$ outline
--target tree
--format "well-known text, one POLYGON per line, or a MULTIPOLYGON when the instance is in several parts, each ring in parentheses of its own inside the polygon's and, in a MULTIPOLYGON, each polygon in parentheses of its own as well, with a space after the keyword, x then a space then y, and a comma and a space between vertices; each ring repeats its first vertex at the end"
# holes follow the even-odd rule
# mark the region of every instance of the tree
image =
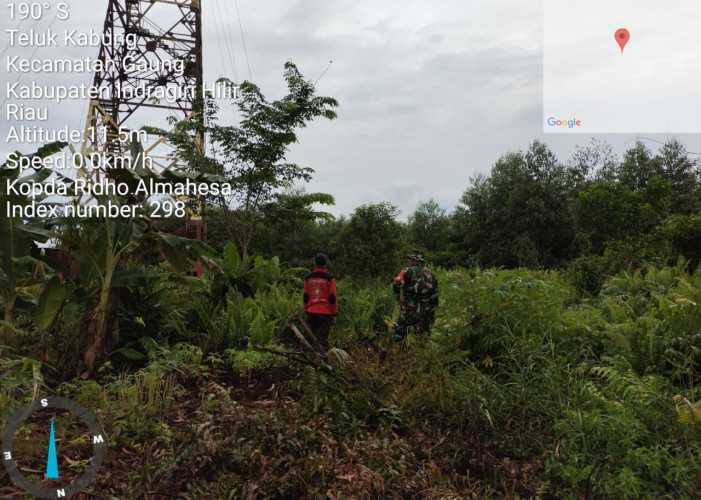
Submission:
POLYGON ((317 118, 336 119, 336 99, 316 95, 314 84, 305 79, 293 63, 285 63, 284 77, 289 93, 281 99, 269 102, 254 83, 245 81, 240 85, 234 104, 242 120, 236 125, 219 125, 218 120, 218 109, 210 98, 205 107, 207 125, 205 129, 213 156, 208 156, 197 148, 197 120, 189 119, 181 122, 174 132, 156 131, 178 147, 178 155, 188 161, 197 171, 217 174, 234 188, 232 196, 221 196, 209 201, 219 205, 228 219, 226 226, 231 240, 235 241, 244 257, 248 254, 256 231, 265 215, 263 208, 270 205, 279 193, 301 182, 308 182, 315 171, 287 160, 288 148, 298 140, 296 131, 317 118))
POLYGON ((580 240, 586 240, 588 244, 586 250, 590 251, 595 254, 602 254, 605 248, 606 242, 623 239, 640 231, 642 226, 642 202, 641 195, 636 193, 620 182, 600 180, 594 183, 579 194, 576 206, 576 210, 580 240))
POLYGON ((689 261, 690 272, 692 272, 698 267, 701 260, 701 215, 697 214, 691 215, 680 215, 671 216, 661 227, 661 232, 672 244, 675 252, 689 261))
POLYGON ((652 153, 643 143, 638 141, 635 145, 625 153, 623 161, 617 169, 616 179, 633 191, 638 191, 644 189, 649 179, 662 173, 658 160, 653 157, 652 153))
POLYGON ((465 239, 464 243, 469 253, 475 255, 480 264, 512 267, 519 266, 556 266, 566 261, 572 256, 574 248, 574 220, 570 200, 574 187, 571 172, 559 163, 547 146, 535 141, 526 153, 519 152, 506 154, 496 162, 489 177, 477 177, 463 195, 456 217, 465 239))
POLYGON ((592 138, 590 142, 585 146, 577 146, 570 163, 571 170, 578 184, 583 184, 588 181, 596 179, 605 180, 614 180, 619 163, 612 146, 605 142, 592 138))
POLYGON ((329 223, 335 218, 329 213, 318 209, 317 206, 329 206, 334 204, 335 200, 331 195, 323 193, 307 193, 302 190, 294 190, 276 195, 275 199, 261 208, 262 215, 260 226, 256 229, 257 238, 252 243, 252 249, 255 253, 271 257, 277 256, 285 263, 296 266, 307 266, 314 255, 320 251, 328 252, 329 241, 323 238, 320 228, 320 224, 329 223))
POLYGON ((699 165, 699 161, 690 159, 685 147, 679 141, 673 140, 666 143, 659 152, 658 157, 662 177, 669 181, 671 185, 671 197, 670 212, 680 214, 691 214, 699 210, 699 202, 698 195, 699 183, 697 170, 699 165))
POLYGON ((425 251, 436 252, 446 248, 449 243, 450 219, 445 209, 441 208, 435 200, 431 200, 419 204, 416 210, 409 218, 409 233, 412 243, 420 247, 425 251))
POLYGON ((388 203, 367 204, 356 209, 346 224, 344 224, 333 246, 336 266, 342 273, 364 280, 381 277, 390 277, 397 269, 402 261, 401 257, 406 249, 403 237, 403 228, 397 220, 399 213, 396 207, 388 203))
MULTIPOLYGON (((670 141, 664 145, 656 155, 639 142, 626 152, 621 163, 612 163, 604 169, 605 175, 598 175, 595 180, 579 192, 576 203, 578 240, 588 242, 587 250, 600 254, 614 242, 645 241, 672 214, 691 214, 698 210, 698 189, 697 162, 690 159, 684 147, 678 141, 670 141)), ((580 160, 586 156, 579 154, 580 160)))

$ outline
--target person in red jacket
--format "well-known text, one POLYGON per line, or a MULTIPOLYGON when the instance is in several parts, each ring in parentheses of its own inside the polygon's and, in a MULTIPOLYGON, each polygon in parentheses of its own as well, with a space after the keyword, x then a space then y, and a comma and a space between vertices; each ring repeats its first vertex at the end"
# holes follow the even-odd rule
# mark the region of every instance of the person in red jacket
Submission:
POLYGON ((304 308, 311 329, 325 350, 329 350, 329 333, 338 311, 337 292, 336 281, 329 271, 329 261, 327 256, 319 253, 314 260, 315 267, 313 271, 304 278, 304 308))

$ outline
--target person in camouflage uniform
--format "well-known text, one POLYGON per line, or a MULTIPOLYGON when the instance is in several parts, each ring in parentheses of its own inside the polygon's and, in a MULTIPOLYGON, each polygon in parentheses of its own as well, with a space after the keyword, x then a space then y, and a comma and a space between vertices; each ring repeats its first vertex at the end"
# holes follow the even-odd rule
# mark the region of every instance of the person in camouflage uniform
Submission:
POLYGON ((393 282, 393 289, 400 303, 400 315, 395 328, 395 335, 401 340, 407 336, 409 327, 414 327, 416 333, 429 335, 435 320, 435 312, 439 304, 438 281, 436 277, 425 265, 424 258, 418 251, 408 256, 408 267, 402 269, 393 282))

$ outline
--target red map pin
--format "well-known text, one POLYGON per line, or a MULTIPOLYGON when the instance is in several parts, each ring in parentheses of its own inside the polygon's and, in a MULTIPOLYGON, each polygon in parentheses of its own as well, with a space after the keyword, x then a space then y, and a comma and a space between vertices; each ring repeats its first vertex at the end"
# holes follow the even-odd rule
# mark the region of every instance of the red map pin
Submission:
POLYGON ((624 28, 619 28, 615 33, 615 38, 621 49, 621 52, 623 52, 625 47, 629 41, 631 36, 629 31, 624 28))

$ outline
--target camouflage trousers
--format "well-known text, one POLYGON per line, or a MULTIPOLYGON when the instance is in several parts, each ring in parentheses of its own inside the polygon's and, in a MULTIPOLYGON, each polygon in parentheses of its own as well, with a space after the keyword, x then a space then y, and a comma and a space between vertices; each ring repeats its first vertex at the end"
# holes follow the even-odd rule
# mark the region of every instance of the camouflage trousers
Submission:
POLYGON ((403 338, 407 336, 410 328, 414 328, 415 333, 422 335, 425 334, 430 335, 432 327, 435 322, 435 309, 426 304, 416 303, 406 303, 401 306, 400 314, 395 329, 395 334, 403 338))

